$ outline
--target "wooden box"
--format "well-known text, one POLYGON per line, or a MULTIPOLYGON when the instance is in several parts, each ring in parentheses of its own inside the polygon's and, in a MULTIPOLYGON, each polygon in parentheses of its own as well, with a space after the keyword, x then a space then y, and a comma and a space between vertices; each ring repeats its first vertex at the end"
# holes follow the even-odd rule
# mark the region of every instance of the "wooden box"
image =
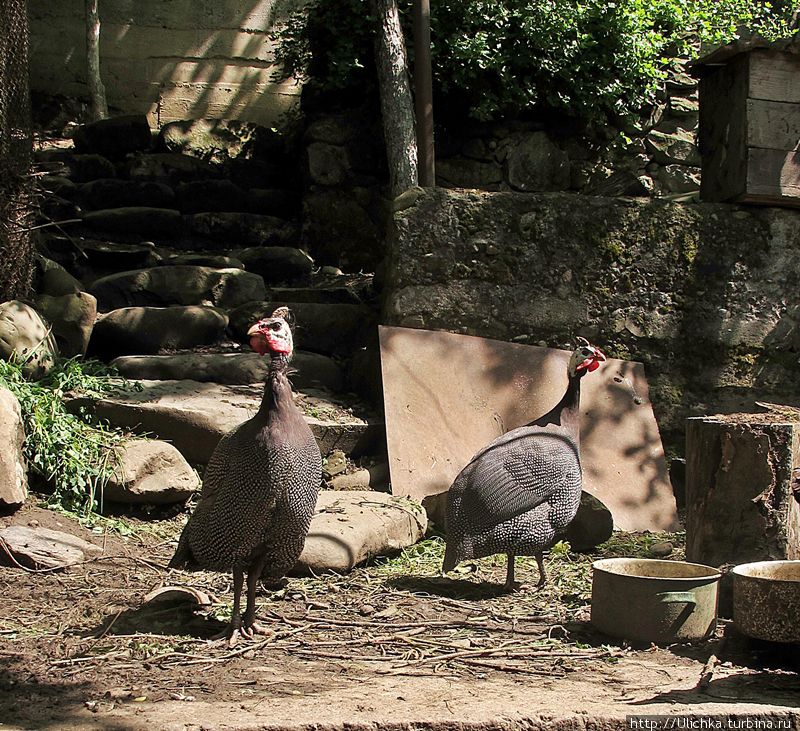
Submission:
POLYGON ((770 48, 756 48, 713 63, 701 61, 694 66, 694 73, 700 76, 699 93, 700 128, 699 143, 702 161, 701 200, 722 201, 777 205, 800 206, 800 55, 770 48))

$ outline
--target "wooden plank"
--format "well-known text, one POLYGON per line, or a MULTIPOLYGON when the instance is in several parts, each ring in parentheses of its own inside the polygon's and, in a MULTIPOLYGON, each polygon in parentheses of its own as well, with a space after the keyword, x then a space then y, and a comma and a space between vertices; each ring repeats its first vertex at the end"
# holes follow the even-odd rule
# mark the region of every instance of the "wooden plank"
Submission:
POLYGON ((758 49, 744 56, 749 62, 749 85, 748 96, 755 99, 762 99, 785 102, 800 103, 800 56, 763 49, 758 49))
POLYGON ((791 151, 760 149, 754 148, 749 151, 746 193, 740 200, 746 202, 800 205, 800 151, 791 151))
POLYGON ((699 85, 699 143, 702 165, 702 172, 700 196, 703 201, 726 201, 744 193, 745 189, 747 165, 746 146, 746 112, 748 65, 746 58, 740 57, 702 78, 699 85))
POLYGON ((746 104, 747 112, 747 146, 752 147, 789 151, 797 149, 800 144, 800 104, 770 101, 758 99, 748 99, 746 104))

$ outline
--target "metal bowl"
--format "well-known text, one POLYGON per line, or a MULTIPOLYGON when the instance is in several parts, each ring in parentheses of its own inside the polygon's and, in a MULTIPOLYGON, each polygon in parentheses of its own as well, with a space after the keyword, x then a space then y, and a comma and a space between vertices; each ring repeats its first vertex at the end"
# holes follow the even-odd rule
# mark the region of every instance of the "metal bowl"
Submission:
POLYGON ((733 619, 735 627, 744 634, 759 639, 787 643, 800 643, 800 560, 764 561, 738 565, 732 569, 733 579, 733 619))
POLYGON ((612 558, 593 562, 591 622, 601 631, 609 635, 634 641, 666 644, 701 640, 715 631, 720 573, 714 568, 700 564, 652 559, 612 558))

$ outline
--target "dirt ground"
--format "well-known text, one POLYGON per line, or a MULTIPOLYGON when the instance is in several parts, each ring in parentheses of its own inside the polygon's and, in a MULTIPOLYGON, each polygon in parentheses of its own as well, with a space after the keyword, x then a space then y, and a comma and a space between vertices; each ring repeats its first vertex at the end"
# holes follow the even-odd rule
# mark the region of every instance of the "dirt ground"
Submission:
MULTIPOLYGON (((416 546, 390 562, 377 562, 346 577, 294 578, 285 589, 261 594, 259 616, 274 634, 233 648, 208 640, 225 627, 232 597, 229 575, 165 571, 181 521, 126 522, 130 535, 106 528, 85 529, 69 517, 28 505, 0 524, 31 524, 71 532, 104 547, 103 556, 64 571, 35 573, 4 566, 0 571, 0 728, 82 729, 451 728, 539 728, 556 721, 565 728, 623 727, 629 713, 766 714, 800 726, 800 649, 748 642, 723 622, 715 638, 698 646, 633 648, 591 631, 585 578, 590 561, 555 554, 547 561, 552 583, 544 589, 499 596, 495 582, 504 580, 504 561, 488 561, 466 569, 462 579, 439 578, 432 562, 416 546), (148 591, 166 585, 192 586, 211 595, 211 607, 141 602, 148 591), (719 660, 702 681, 710 656, 719 660)), ((521 564, 520 578, 536 583, 535 562, 521 564)))

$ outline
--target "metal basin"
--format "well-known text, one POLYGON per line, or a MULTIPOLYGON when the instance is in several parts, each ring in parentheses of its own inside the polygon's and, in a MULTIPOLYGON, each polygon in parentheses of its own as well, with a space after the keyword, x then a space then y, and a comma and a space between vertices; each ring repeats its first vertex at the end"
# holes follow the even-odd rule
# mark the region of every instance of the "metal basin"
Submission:
POLYGON ((747 635, 758 639, 788 643, 800 643, 800 560, 790 561, 764 561, 739 565, 733 568, 733 621, 738 630, 747 635))
POLYGON ((594 562, 593 569, 591 620, 595 627, 606 634, 634 641, 666 644, 701 640, 715 631, 720 573, 712 567, 692 563, 651 559, 613 558, 594 562))

